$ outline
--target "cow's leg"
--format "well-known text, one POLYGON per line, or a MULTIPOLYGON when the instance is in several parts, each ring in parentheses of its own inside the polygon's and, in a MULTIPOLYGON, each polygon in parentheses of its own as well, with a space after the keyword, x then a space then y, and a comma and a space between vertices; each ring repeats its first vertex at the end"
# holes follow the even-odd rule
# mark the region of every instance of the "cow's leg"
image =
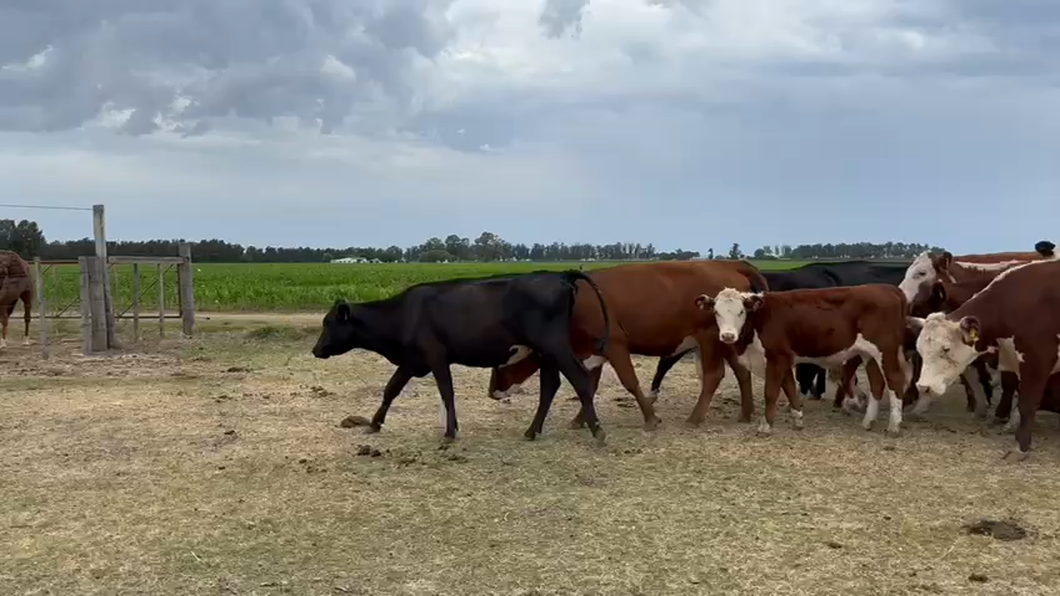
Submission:
MULTIPOLYGON (((539 374, 540 388, 539 402, 537 410, 530 426, 524 433, 525 439, 534 440, 543 430, 543 423, 561 383, 559 369, 553 360, 547 358, 542 360, 539 374)), ((594 370, 598 381, 600 367, 594 370)))
POLYGON ((816 380, 816 372, 805 363, 800 363, 795 365, 795 370, 794 374, 798 387, 799 395, 808 397, 812 396, 813 386, 816 380))
POLYGON ((827 373, 823 367, 812 365, 814 384, 812 391, 813 398, 817 400, 822 400, 826 390, 826 385, 827 373))
POLYGON ((442 401, 446 411, 446 426, 444 437, 446 441, 455 441, 458 425, 455 407, 455 399, 450 366, 446 363, 437 363, 432 369, 432 373, 436 383, 442 401))
POLYGON ((910 368, 905 360, 903 350, 897 349, 890 358, 884 352, 882 360, 882 371, 886 384, 885 392, 889 402, 889 420, 886 434, 895 437, 900 436, 903 410, 902 400, 897 396, 904 391, 911 374, 910 368))
POLYGON ((24 332, 23 345, 30 346, 30 334, 31 312, 32 295, 30 291, 27 290, 21 294, 20 298, 23 302, 24 318, 24 332))
POLYGON ((796 389, 795 379, 791 367, 789 367, 786 374, 783 378, 781 386, 790 404, 791 419, 793 428, 797 430, 802 430, 804 426, 803 417, 803 408, 802 397, 796 389))
POLYGON ((698 359, 700 379, 700 392, 696 404, 686 420, 686 426, 698 427, 705 419, 714 394, 724 375, 724 360, 720 341, 716 344, 710 339, 699 339, 698 359))
POLYGON ((655 373, 652 380, 650 390, 648 397, 653 403, 658 399, 661 384, 665 376, 677 362, 681 360, 688 351, 677 354, 661 357, 658 362, 655 373))
POLYGON ((978 378, 978 372, 974 363, 962 372, 960 378, 966 392, 967 400, 966 410, 970 412, 974 412, 975 417, 985 419, 987 415, 987 400, 981 384, 978 378))
POLYGON ((836 391, 832 406, 848 414, 858 411, 858 401, 856 395, 856 387, 855 383, 857 371, 861 364, 860 357, 855 356, 842 364, 840 368, 840 377, 836 387, 836 391))
POLYGON ((656 429, 661 420, 656 414, 652 402, 643 395, 629 352, 624 345, 612 343, 606 347, 606 357, 615 371, 623 387, 634 396, 642 413, 644 421, 644 429, 650 431, 656 429))
POLYGON ((1014 396, 1019 386, 1019 378, 1016 372, 1004 370, 1000 372, 1002 394, 994 414, 996 421, 1010 420, 1012 414, 1015 410, 1014 396))
MULTIPOLYGON (((1033 424, 1035 414, 1042 400, 1052 365, 1042 366, 1033 361, 1021 363, 1020 370, 1021 381, 1018 402, 1019 427, 1016 431, 1017 449, 1008 451, 1003 457, 1021 461, 1028 457, 1031 443, 1031 428, 1033 424)), ((1053 353, 1053 360, 1055 360, 1055 347, 1053 353)))
POLYGON ((765 408, 763 416, 760 420, 756 435, 762 437, 771 435, 777 407, 777 403, 782 384, 786 376, 791 374, 793 363, 790 359, 773 355, 767 357, 764 393, 765 408))
MULTIPOLYGON (((741 410, 739 421, 745 423, 750 423, 754 412, 753 389, 750 371, 740 363, 734 351, 727 348, 724 352, 724 358, 733 372, 736 378, 740 393, 741 403, 741 410)), ((702 384, 702 369, 700 366, 699 370, 702 384)))
POLYGON ((988 369, 987 364, 981 357, 973 365, 976 369, 979 383, 982 389, 982 394, 985 398, 984 411, 983 417, 985 417, 986 406, 992 404, 993 390, 992 376, 988 369))
POLYGON ((918 352, 912 351, 908 360, 912 368, 910 381, 903 395, 903 408, 907 406, 915 404, 920 400, 919 391, 916 386, 916 382, 919 378, 922 368, 923 361, 918 352))
MULTIPOLYGON (((591 383, 592 394, 594 398, 598 390, 599 384, 604 366, 598 366, 589 371, 591 383)), ((579 410, 569 424, 569 427, 576 430, 585 427, 585 424, 582 410, 579 404, 579 410)), ((576 393, 573 399, 580 401, 576 393)))
POLYGON ((379 432, 384 423, 389 408, 394 400, 401 392, 408 382, 412 377, 411 373, 403 368, 399 367, 392 375, 384 388, 382 402, 373 417, 369 426, 367 427, 366 432, 372 433, 379 432))
POLYGON ((865 430, 871 430, 873 424, 878 415, 879 406, 885 389, 885 382, 878 361, 874 359, 868 359, 866 362, 866 372, 869 380, 870 390, 870 395, 863 420, 862 425, 865 430))
POLYGON ((7 348, 7 343, 6 341, 7 337, 10 312, 14 309, 9 309, 5 306, 0 305, 0 349, 7 348))
MULTIPOLYGON (((592 435, 596 440, 597 444, 601 445, 605 443, 606 434, 598 420, 593 401, 592 383, 591 376, 568 345, 563 348, 557 348, 544 353, 552 358, 561 373, 573 387, 581 403, 581 408, 579 416, 589 428, 592 435)), ((546 409, 543 418, 548 414, 546 409)))

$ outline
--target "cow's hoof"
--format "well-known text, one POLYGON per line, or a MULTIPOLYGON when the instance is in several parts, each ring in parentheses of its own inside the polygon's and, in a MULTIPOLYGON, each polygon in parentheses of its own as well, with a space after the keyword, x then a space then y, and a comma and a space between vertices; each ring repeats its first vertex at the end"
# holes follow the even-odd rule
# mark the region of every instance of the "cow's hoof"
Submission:
POLYGON ((737 420, 741 423, 750 423, 752 422, 753 414, 741 414, 737 420))
POLYGON ((22 345, 25 346, 30 346, 31 344, 30 340, 29 338, 25 338, 22 342, 22 345))
POLYGON ((1015 463, 1025 461, 1029 456, 1029 451, 1023 451, 1018 448, 1014 448, 1007 451, 1002 458, 1004 460, 1010 461, 1015 463))
POLYGON ((1008 423, 1008 418, 1003 418, 991 417, 988 423, 989 426, 1000 426, 1008 423))
POLYGON ((871 431, 873 426, 873 421, 869 421, 867 422, 863 422, 861 426, 866 431, 871 431))
POLYGON ((767 438, 772 436, 772 432, 770 431, 766 431, 759 429, 760 430, 756 430, 756 437, 761 438, 767 438))
POLYGON ((892 438, 897 438, 901 436, 901 428, 888 428, 885 432, 886 436, 892 438))
POLYGON ((606 432, 602 428, 598 428, 594 436, 594 444, 598 447, 602 447, 606 445, 606 432))
POLYGON ((649 420, 644 423, 643 428, 646 431, 652 431, 656 430, 662 421, 660 417, 655 416, 649 420))
POLYGON ((801 422, 797 423, 793 423, 792 426, 792 430, 797 431, 802 431, 804 428, 803 424, 801 422))
POLYGON ((523 435, 526 440, 533 441, 536 439, 537 433, 532 429, 527 429, 524 433, 524 435, 523 435))
POLYGON ((692 417, 688 417, 684 422, 684 425, 688 428, 697 428, 701 426, 703 420, 698 420, 692 417))

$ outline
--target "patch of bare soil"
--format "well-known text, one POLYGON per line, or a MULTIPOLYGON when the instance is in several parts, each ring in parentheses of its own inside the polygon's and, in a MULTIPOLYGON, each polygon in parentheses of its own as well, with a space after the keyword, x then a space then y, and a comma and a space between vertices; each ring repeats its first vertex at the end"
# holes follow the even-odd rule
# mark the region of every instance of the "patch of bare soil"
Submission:
MULTIPOLYGON (((1060 556, 1054 538, 1060 528, 1057 428, 1051 414, 1039 414, 1032 458, 1016 465, 1000 459, 1013 437, 980 432, 984 425, 967 415, 959 386, 921 422, 907 421, 902 438, 885 438, 886 404, 874 431, 863 431, 857 418, 832 411, 829 401, 807 403, 805 431, 795 432, 781 411, 772 438, 755 438, 753 425, 737 423, 738 398, 729 373, 702 428, 683 426, 697 393, 696 375, 689 361, 674 366, 657 404, 663 423, 655 433, 642 432, 640 414, 617 383, 605 383, 596 401, 609 442, 596 448, 586 431, 567 428, 577 409, 565 384, 537 442, 521 438, 536 409, 536 380, 509 400, 497 402, 486 396, 487 371, 454 368, 460 432, 454 444, 442 443, 441 404, 432 378, 414 380, 394 403, 380 434, 364 433, 393 367, 374 355, 359 352, 325 361, 311 358, 312 337, 237 331, 154 346, 134 357, 79 358, 75 346, 45 362, 22 346, 0 356, 0 581, 9 594, 566 594, 999 594, 1047 594, 1060 584, 1060 556), (976 533, 1004 536, 998 523, 971 531, 967 520, 1018 520, 1022 540, 986 539, 976 533)), ((646 386, 656 362, 638 358, 638 375, 646 386)))

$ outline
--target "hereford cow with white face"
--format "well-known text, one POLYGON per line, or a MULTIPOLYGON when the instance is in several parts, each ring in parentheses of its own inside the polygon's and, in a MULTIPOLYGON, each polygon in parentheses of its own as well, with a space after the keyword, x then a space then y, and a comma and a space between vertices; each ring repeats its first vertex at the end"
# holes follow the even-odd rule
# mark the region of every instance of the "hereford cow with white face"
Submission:
POLYGON ((1035 252, 1011 252, 980 254, 973 254, 954 256, 948 251, 934 255, 926 251, 919 254, 909 266, 902 281, 898 286, 904 293, 908 303, 912 304, 917 300, 918 294, 925 295, 929 294, 936 281, 942 277, 952 282, 967 281, 983 274, 996 275, 999 271, 1027 262, 1053 258, 1055 246, 1051 241, 1043 240, 1035 244, 1035 252))
POLYGON ((1054 258, 1025 264, 1008 269, 957 309, 946 315, 935 313, 924 319, 910 318, 910 325, 921 328, 916 344, 924 363, 917 386, 923 391, 939 395, 981 354, 998 351, 999 368, 1017 371, 1019 378, 1019 427, 1016 433, 1018 450, 1005 453, 1021 460, 1028 456, 1034 414, 1042 400, 1050 375, 1060 372, 1060 262, 1054 258))

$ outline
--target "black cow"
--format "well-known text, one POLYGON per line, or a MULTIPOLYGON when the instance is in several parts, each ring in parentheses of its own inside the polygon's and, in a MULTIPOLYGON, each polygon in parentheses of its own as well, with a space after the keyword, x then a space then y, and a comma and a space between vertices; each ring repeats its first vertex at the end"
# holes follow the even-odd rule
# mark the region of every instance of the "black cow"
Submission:
MULTIPOLYGON (((578 280, 583 280, 596 292, 601 304, 605 330, 609 328, 609 317, 601 294, 591 278, 578 271, 553 272, 539 271, 530 273, 417 284, 390 298, 353 305, 339 299, 324 317, 321 334, 311 353, 318 358, 328 358, 359 348, 376 352, 398 367, 384 389, 382 401, 367 430, 379 432, 391 404, 411 378, 433 374, 446 411, 445 439, 454 440, 458 429, 450 364, 487 368, 509 364, 535 353, 541 358, 540 402, 535 416, 524 436, 532 440, 542 432, 543 423, 560 383, 560 373, 574 387, 581 402, 583 418, 600 445, 606 436, 595 414, 589 373, 571 348, 569 326, 578 280)), ((608 340, 607 331, 598 341, 595 353, 602 356, 608 340)))
MULTIPOLYGON (((795 269, 783 271, 761 271, 769 286, 769 291, 783 291, 799 289, 809 289, 882 283, 898 286, 904 278, 909 263, 887 263, 857 260, 828 263, 813 263, 795 269)), ((822 367, 809 363, 800 363, 795 365, 795 375, 801 394, 811 394, 816 399, 821 399, 825 391, 826 372, 822 367)), ((692 350, 660 358, 651 386, 652 395, 657 395, 665 374, 686 354, 692 350)))

